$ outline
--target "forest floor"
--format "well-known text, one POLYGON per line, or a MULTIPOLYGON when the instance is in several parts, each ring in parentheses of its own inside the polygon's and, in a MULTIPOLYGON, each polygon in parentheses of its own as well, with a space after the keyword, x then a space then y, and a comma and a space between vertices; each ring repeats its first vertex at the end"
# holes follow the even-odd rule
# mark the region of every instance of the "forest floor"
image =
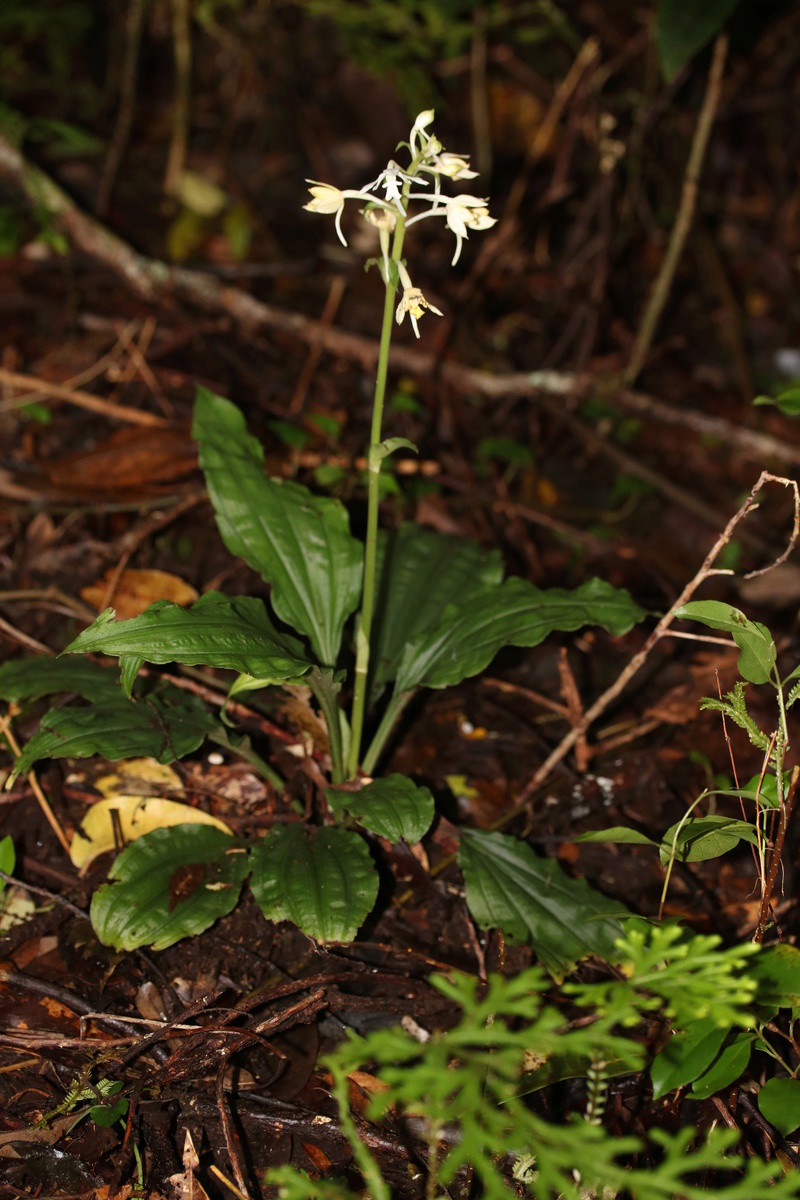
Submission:
MULTIPOLYGON (((385 432, 413 440, 420 456, 392 474, 381 512, 386 528, 409 520, 501 549, 508 570, 542 587, 575 587, 594 575, 625 589, 653 615, 669 609, 764 469, 793 479, 800 461, 800 429, 780 410, 751 403, 800 379, 800 15, 791 5, 757 36, 732 38, 687 244, 641 373, 621 384, 674 221, 709 69, 708 53, 668 85, 660 79, 649 32, 625 5, 574 4, 569 33, 528 46, 512 19, 411 79, 370 76, 331 25, 290 5, 243 7, 222 31, 195 30, 188 166, 216 198, 165 198, 164 173, 174 136, 171 34, 157 4, 145 25, 133 91, 120 84, 125 28, 111 29, 108 78, 88 40, 76 51, 59 97, 31 85, 25 116, 72 121, 100 140, 97 154, 59 153, 54 132, 22 145, 75 206, 52 219, 24 197, 20 160, 0 147, 0 200, 18 230, 0 264, 0 659, 57 654, 106 605, 128 612, 163 594, 164 579, 130 573, 159 570, 196 590, 265 594, 263 582, 223 547, 197 464, 189 423, 197 384, 235 401, 266 450, 268 471, 344 498, 360 532, 382 285, 362 264, 377 248, 352 225, 347 249, 336 240, 332 219, 305 212, 307 178, 353 188, 378 174, 420 107, 437 108, 436 131, 448 148, 471 152, 497 225, 469 239, 454 270, 450 235, 426 221, 406 243, 415 280, 444 315, 396 331, 385 432), (117 123, 125 104, 132 106, 129 134, 117 123), (159 275, 134 254, 169 264, 159 275)), ((336 1124, 319 1057, 349 1027, 362 1030, 406 1014, 425 1027, 448 1018, 447 1007, 426 981, 432 970, 518 970, 533 956, 473 927, 450 867, 459 824, 515 832, 611 897, 647 917, 658 914, 664 873, 650 847, 575 844, 578 833, 627 823, 658 839, 714 777, 759 774, 763 755, 699 702, 730 688, 737 676, 733 647, 664 636, 625 691, 543 780, 535 775, 552 749, 646 641, 652 621, 617 639, 596 631, 557 636, 534 650, 503 651, 482 676, 417 698, 383 764, 428 786, 437 800, 438 821, 416 858, 405 850, 388 857, 378 905, 354 944, 322 948, 290 926, 264 922, 251 896, 203 935, 160 952, 117 954, 97 942, 87 918, 89 900, 111 865, 108 854, 78 876, 25 780, 0 795, 0 831, 16 843, 15 897, 30 896, 36 908, 0 932, 0 1188, 8 1196, 130 1196, 137 1150, 145 1159, 148 1195, 158 1196, 181 1167, 184 1129, 193 1133, 210 1196, 229 1195, 206 1168, 231 1176, 230 1114, 252 1197, 268 1166, 291 1161, 313 1172, 346 1168, 350 1150, 336 1124), (36 1128, 82 1071, 110 1053, 136 1111, 136 1134, 62 1116, 36 1128), (240 1049, 218 1087, 217 1040, 172 1028, 190 1018, 208 1027, 256 993, 260 1017, 293 1003, 297 1020, 269 1043, 240 1049), (324 988, 322 1013, 308 998, 324 988)), ((799 657, 800 567, 792 556, 771 575, 744 577, 780 557, 792 535, 791 494, 774 485, 724 550, 726 568, 696 598, 726 600, 769 627, 790 670, 799 657)), ((747 846, 674 872, 665 912, 728 940, 749 940, 760 916, 757 870, 747 846)), ((249 763, 205 750, 176 765, 181 797, 252 837, 269 827, 280 800, 249 763)), ((301 803, 313 787, 301 754, 325 756, 317 717, 301 689, 236 715, 301 803)), ((79 825, 109 764, 92 759, 42 762, 37 778, 68 837, 79 825)), ((790 828, 775 911, 780 939, 795 941, 800 923, 793 887, 798 840, 790 828)), ((658 1119, 645 1093, 612 1087, 611 1123, 645 1129, 658 1119)), ((42 705, 13 719, 21 743, 35 731, 42 705)), ((225 691, 223 673, 205 672, 197 685, 206 694, 225 691)), ((396 1165, 399 1145, 376 1138, 373 1151, 396 1165)), ((752 714, 774 722, 765 701, 753 690, 752 714)), ((401 1171, 397 1194, 416 1196, 417 1183, 401 1171)), ((8 776, 14 756, 0 743, 0 779, 8 776)))

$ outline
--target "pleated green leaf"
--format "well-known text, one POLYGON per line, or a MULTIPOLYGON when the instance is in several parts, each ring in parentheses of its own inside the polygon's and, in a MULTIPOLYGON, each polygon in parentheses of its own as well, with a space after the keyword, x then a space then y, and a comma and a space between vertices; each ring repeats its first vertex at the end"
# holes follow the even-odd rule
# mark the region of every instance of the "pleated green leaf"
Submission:
POLYGON ((125 621, 116 621, 112 610, 106 610, 69 645, 67 653, 90 652, 139 659, 158 664, 171 662, 229 669, 252 675, 267 675, 274 679, 295 678, 305 673, 312 665, 298 639, 277 631, 270 621, 262 601, 253 597, 229 597, 217 592, 209 592, 188 608, 162 599, 154 603, 141 615, 125 621))
POLYGON ((199 444, 200 460, 222 537, 230 552, 240 556, 272 586, 271 603, 278 618, 310 639, 316 657, 322 665, 334 666, 338 655, 344 623, 359 603, 363 564, 363 546, 349 534, 348 512, 338 500, 316 496, 300 484, 271 480, 264 474, 263 451, 257 440, 248 434, 242 413, 228 401, 200 387, 195 404, 193 434, 199 444))
POLYGON ((501 648, 508 645, 531 647, 540 643, 553 631, 571 631, 586 625, 600 625, 616 636, 623 634, 645 615, 624 589, 618 589, 596 578, 572 591, 559 589, 539 590, 525 580, 514 577, 497 586, 483 589, 476 595, 448 608, 435 628, 415 638, 404 650, 397 673, 396 690, 402 691, 421 686, 440 688, 453 685, 483 670, 501 648))
POLYGON ((101 696, 117 696, 120 688, 119 674, 88 659, 70 658, 43 657, 13 660, 0 666, 0 700, 19 702, 64 693, 74 693, 88 700, 100 700, 101 696))
POLYGON ((503 576, 502 558, 497 550, 488 551, 470 539, 458 538, 409 523, 392 535, 380 534, 376 591, 377 598, 371 666, 371 684, 375 695, 396 675, 405 647, 440 624, 445 609, 452 604, 462 604, 471 597, 500 584, 503 576))
POLYGON ((378 879, 367 845, 358 833, 336 828, 309 828, 298 823, 277 826, 251 852, 252 873, 251 885, 256 901, 267 919, 275 921, 290 920, 308 936, 320 942, 351 942, 377 899, 378 879))
POLYGON ((427 787, 415 785, 408 777, 396 773, 384 778, 374 780, 358 791, 350 791, 343 789, 326 789, 326 800, 334 813, 348 813, 364 828, 395 843, 403 839, 409 842, 419 841, 429 829, 435 813, 434 797, 427 787))
POLYGON ((215 828, 203 825, 187 824, 155 830, 132 843, 117 857, 109 874, 109 881, 94 894, 90 909, 91 922, 100 940, 118 950, 131 950, 145 945, 159 951, 186 937, 198 935, 235 907, 249 869, 248 853, 230 836, 215 828))
POLYGON ((113 694, 103 695, 96 704, 52 709, 43 719, 39 729, 27 743, 13 770, 14 777, 28 772, 36 761, 43 758, 85 757, 97 754, 113 761, 125 758, 152 757, 163 763, 175 761, 197 749, 209 734, 218 729, 218 722, 199 698, 173 688, 160 685, 153 692, 135 701, 129 699, 117 688, 113 694))
POLYGON ((511 836, 472 830, 461 830, 458 860, 465 879, 467 906, 480 926, 500 928, 510 939, 527 942, 553 977, 560 981, 578 961, 592 954, 614 960, 616 942, 622 935, 622 926, 617 918, 628 914, 624 906, 601 895, 584 880, 569 877, 555 860, 538 857, 526 844, 511 836))

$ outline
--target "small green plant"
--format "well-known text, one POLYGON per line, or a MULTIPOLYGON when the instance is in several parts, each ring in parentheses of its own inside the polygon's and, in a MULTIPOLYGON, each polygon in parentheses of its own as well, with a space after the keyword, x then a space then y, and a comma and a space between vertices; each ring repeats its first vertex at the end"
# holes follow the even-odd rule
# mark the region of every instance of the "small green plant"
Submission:
MULTIPOLYGON (((240 842, 216 828, 180 825, 147 834, 124 849, 92 904, 92 922, 101 939, 123 949, 148 944, 161 948, 202 929, 234 907, 246 877, 266 918, 291 921, 320 941, 351 940, 375 903, 378 884, 369 838, 422 839, 435 816, 432 793, 400 775, 370 780, 403 709, 421 688, 445 688, 482 671, 502 646, 536 646, 552 632, 596 624, 619 636, 644 615, 628 594, 595 578, 577 589, 540 591, 522 578, 504 579, 500 556, 473 543, 407 524, 390 534, 378 530, 381 472, 388 455, 415 448, 407 439, 381 435, 392 327, 408 316, 416 335, 425 312, 439 312, 412 281, 402 253, 406 230, 421 220, 441 217, 455 237, 454 264, 469 233, 494 224, 482 197, 443 192, 443 181, 474 178, 466 157, 446 151, 430 129, 434 113, 422 112, 410 130, 405 168, 392 160, 376 180, 357 192, 313 182, 307 210, 333 215, 340 238, 345 205, 353 200, 378 236, 385 297, 369 450, 366 536, 363 544, 350 533, 348 513, 339 501, 264 475, 263 449, 247 431, 242 413, 225 399, 200 388, 194 412, 194 434, 222 539, 268 583, 274 622, 262 599, 209 592, 188 609, 162 600, 134 619, 119 622, 109 609, 67 647, 68 654, 94 652, 119 658, 123 692, 113 673, 80 658, 1 667, 0 692, 7 700, 74 690, 89 702, 51 710, 15 765, 15 777, 42 756, 154 756, 164 763, 192 751, 208 736, 245 754, 279 786, 275 773, 197 699, 162 681, 138 677, 142 663, 200 665, 239 672, 230 694, 284 685, 310 687, 328 731, 330 781, 318 797, 322 824, 283 823, 255 844, 240 842)), ((459 855, 470 907, 477 920, 532 942, 543 961, 558 975, 586 954, 612 952, 619 908, 509 836, 465 831, 459 855)))
MULTIPOLYGON (((755 847, 764 897, 769 887, 770 866, 767 851, 771 843, 770 827, 777 814, 785 830, 787 802, 795 790, 784 764, 789 743, 787 712, 800 696, 800 665, 783 677, 778 670, 776 642, 765 625, 749 620, 741 610, 721 601, 697 601, 684 604, 675 615, 730 634, 739 651, 738 668, 742 677, 725 697, 705 697, 700 707, 721 712, 727 719, 745 731, 750 742, 764 754, 762 771, 739 788, 707 787, 690 806, 685 815, 665 832, 659 843, 627 826, 582 834, 577 841, 603 841, 657 846, 666 870, 662 906, 675 862, 700 862, 720 856, 746 841, 755 847), (775 700, 775 728, 763 730, 748 711, 746 699, 747 684, 772 688, 775 700), (705 804, 723 796, 754 805, 754 820, 701 811, 705 804)), ((770 898, 766 895, 757 936, 763 937, 770 898)))
MULTIPOLYGON (((416 1130, 423 1143, 413 1157, 426 1181, 426 1197, 447 1196, 463 1171, 471 1172, 488 1200, 502 1200, 519 1193, 541 1200, 632 1197, 636 1200, 696 1200, 708 1194, 709 1172, 713 1173, 714 1193, 727 1200, 766 1200, 800 1193, 800 1181, 791 1175, 780 1178, 780 1165, 727 1153, 736 1136, 726 1129, 701 1142, 690 1128, 676 1135, 653 1129, 647 1146, 637 1137, 609 1132, 601 1123, 602 1093, 615 1078, 639 1072, 648 1065, 642 1031, 659 1023, 670 1046, 701 1018, 723 1039, 731 1031, 750 1032, 762 1011, 776 1012, 779 1003, 794 1005, 800 974, 800 953, 793 948, 721 947, 719 938, 687 935, 672 923, 654 927, 628 920, 614 956, 624 966, 618 978, 564 986, 561 998, 578 1018, 570 1020, 545 997, 550 984, 540 969, 530 969, 509 980, 493 975, 485 986, 465 976, 435 977, 433 984, 462 1011, 456 1026, 420 1041, 401 1028, 380 1029, 362 1038, 352 1033, 326 1060, 341 1122, 371 1200, 390 1200, 391 1189, 359 1133, 350 1111, 350 1075, 366 1067, 380 1079, 367 1113, 376 1122, 391 1113, 392 1129, 416 1130), (552 1091, 545 1106, 531 1102, 531 1096, 566 1078, 586 1080, 584 1112, 567 1112, 552 1091)), ((317 1181, 288 1166, 268 1173, 268 1182, 279 1185, 282 1200, 341 1199, 354 1194, 336 1181, 317 1181)))
MULTIPOLYGON (((760 773, 736 788, 715 786, 704 789, 680 820, 667 829, 658 843, 635 828, 619 827, 583 834, 575 840, 581 842, 603 841, 655 846, 665 869, 662 908, 675 863, 696 863, 718 857, 745 843, 752 845, 761 889, 760 909, 754 940, 761 943, 772 923, 771 904, 800 773, 800 769, 786 770, 788 742, 787 713, 800 696, 800 665, 784 676, 779 671, 775 641, 765 625, 749 620, 740 610, 720 601, 702 601, 685 604, 676 615, 731 634, 738 650, 740 679, 725 697, 705 697, 700 706, 720 713, 747 734, 749 740, 764 756, 760 773), (775 728, 763 729, 748 711, 746 685, 769 686, 775 698, 775 728), (719 798, 753 806, 753 819, 713 812, 719 798)), ((724 1029, 699 1016, 657 1056, 651 1071, 655 1098, 677 1087, 691 1085, 690 1097, 701 1100, 731 1085, 742 1075, 755 1051, 770 1056, 785 1074, 769 1080, 758 1097, 763 1114, 785 1134, 800 1126, 800 1081, 796 1076, 793 1047, 781 1048, 783 1035, 773 1024, 774 1010, 767 1005, 749 1030, 724 1029)), ((799 997, 795 993, 789 1003, 797 1010, 799 997)), ((786 953, 789 947, 777 946, 774 954, 786 953)))

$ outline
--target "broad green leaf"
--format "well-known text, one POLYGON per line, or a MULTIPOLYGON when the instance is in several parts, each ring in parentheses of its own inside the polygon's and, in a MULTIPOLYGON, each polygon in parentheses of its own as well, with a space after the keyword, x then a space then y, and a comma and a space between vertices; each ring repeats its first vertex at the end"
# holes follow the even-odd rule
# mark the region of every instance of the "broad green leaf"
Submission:
POLYGON ((714 1062, 729 1031, 728 1027, 717 1023, 711 1017, 695 1022, 690 1029, 671 1038, 665 1047, 655 1058, 650 1069, 654 1100, 662 1096, 699 1078, 714 1062))
POLYGON ((263 449, 248 432, 241 412, 228 401, 200 387, 195 404, 193 434, 199 444, 199 456, 223 540, 230 551, 240 556, 272 586, 271 603, 279 619, 309 637, 315 654, 323 665, 334 666, 338 655, 344 622, 359 604, 363 564, 363 545, 350 535, 347 511, 337 500, 317 496, 296 483, 271 480, 264 474, 263 449))
MULTIPOLYGON (((767 808, 778 808, 780 804, 776 774, 767 771, 762 778, 760 774, 754 776, 745 784, 743 788, 732 793, 748 798, 757 799, 761 806, 767 808)), ((783 776, 784 782, 784 797, 788 791, 791 779, 791 771, 785 771, 783 776)))
POLYGON ((735 1034, 728 1044, 723 1047, 718 1057, 704 1073, 694 1080, 690 1094, 692 1099, 705 1099, 723 1090, 739 1079, 748 1064, 757 1035, 754 1031, 744 1030, 735 1034))
POLYGON ((302 645, 296 638, 278 632, 270 621, 263 603, 255 597, 230 597, 210 591, 188 608, 168 601, 157 601, 138 617, 117 622, 111 609, 105 611, 67 647, 67 653, 96 652, 114 656, 129 656, 159 664, 171 662, 229 669, 252 675, 267 675, 280 679, 295 678, 309 669, 312 664, 304 655, 302 645))
POLYGON ((616 942, 622 935, 622 927, 617 917, 629 914, 622 904, 606 899, 584 880, 569 878, 555 860, 539 858, 528 845, 508 835, 461 830, 458 858, 465 879, 467 904, 472 915, 481 927, 499 927, 508 937, 529 943, 542 963, 556 980, 561 980, 579 960, 594 954, 612 961, 617 953, 616 942))
POLYGON ((572 839, 576 843, 591 843, 602 842, 621 844, 638 844, 655 846, 659 844, 635 829, 623 826, 617 826, 606 829, 590 831, 579 835, 572 839))
POLYGON ((531 647, 537 645, 554 631, 571 631, 588 624, 599 624, 616 636, 626 632, 645 615, 625 590, 616 588, 596 578, 572 591, 557 589, 541 591, 521 578, 511 578, 495 588, 485 589, 462 604, 449 607, 439 624, 431 631, 415 638, 406 648, 400 661, 396 682, 397 691, 404 691, 420 686, 440 688, 452 685, 483 670, 502 647, 508 645, 531 647))
POLYGON ((793 417, 800 415, 800 387, 792 387, 774 398, 764 395, 757 396, 752 403, 757 406, 766 405, 777 406, 784 414, 793 417))
POLYGON ((659 852, 662 864, 666 865, 673 857, 679 862, 699 862, 719 857, 734 848, 743 840, 757 845, 758 835, 755 826, 744 820, 716 815, 687 820, 678 833, 680 822, 676 823, 666 831, 662 839, 659 852))
POLYGON ((111 1106, 103 1105, 95 1105, 89 1111, 89 1117, 96 1126, 103 1128, 109 1128, 126 1116, 129 1106, 128 1098, 122 1097, 111 1106))
POLYGON ((311 828, 295 823, 276 826, 251 852, 251 888, 264 916, 271 921, 291 920, 308 936, 320 942, 352 941, 377 899, 378 879, 367 845, 358 833, 336 828, 311 828))
POLYGON ((0 667, 0 699, 17 702, 32 700, 61 693, 74 693, 90 701, 99 701, 104 696, 115 696, 119 694, 120 682, 117 670, 104 667, 88 659, 40 658, 13 660, 0 667))
POLYGON ((458 538, 408 522, 393 535, 379 534, 376 592, 377 597, 371 665, 373 690, 378 693, 396 675, 400 660, 407 645, 439 624, 444 610, 451 604, 464 603, 467 599, 501 583, 503 572, 502 558, 497 550, 487 551, 470 539, 458 538))
POLYGON ((249 868, 248 853, 233 838, 217 829, 202 825, 179 825, 168 829, 157 829, 128 846, 115 860, 107 882, 93 895, 90 912, 92 925, 100 940, 118 950, 131 950, 145 945, 160 951, 183 938, 197 935, 235 907, 249 868))
POLYGON ((730 633, 741 652, 738 662, 738 671, 744 679, 755 684, 762 684, 769 681, 776 661, 776 648, 770 632, 763 624, 751 621, 738 609, 721 601, 698 601, 689 603, 676 610, 675 617, 694 620, 709 627, 730 633))
POLYGON ((666 79, 670 82, 688 61, 723 29, 726 21, 739 4, 739 0, 679 0, 658 0, 656 39, 663 72, 666 79))
POLYGON ((787 943, 782 943, 763 948, 757 956, 748 963, 748 976, 759 982, 756 997, 757 1004, 768 1007, 800 1009, 800 949, 787 943))
POLYGON ((334 813, 347 812, 366 829, 395 843, 404 839, 409 842, 419 841, 429 829, 435 813, 434 797, 427 787, 415 785, 410 779, 400 774, 393 774, 385 778, 375 780, 358 791, 350 791, 339 789, 326 789, 326 800, 334 813))
POLYGON ((758 1094, 758 1106, 761 1113, 777 1130, 785 1136, 792 1134, 800 1125, 800 1080, 788 1077, 776 1077, 767 1081, 761 1088, 758 1094))
POLYGON ((13 770, 13 777, 27 773, 35 762, 42 758, 85 757, 96 754, 111 760, 126 758, 152 757, 163 763, 172 762, 195 750, 218 726, 218 722, 199 698, 159 684, 150 694, 135 701, 127 699, 119 689, 95 705, 54 709, 45 715, 37 732, 27 743, 13 770))

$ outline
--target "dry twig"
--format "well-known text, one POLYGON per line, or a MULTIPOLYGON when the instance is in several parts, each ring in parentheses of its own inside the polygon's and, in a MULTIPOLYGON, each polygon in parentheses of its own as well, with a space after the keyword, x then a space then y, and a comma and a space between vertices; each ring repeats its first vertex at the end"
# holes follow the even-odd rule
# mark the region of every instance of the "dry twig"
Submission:
POLYGON ((696 204, 699 179, 712 126, 719 102, 723 73, 728 47, 728 36, 721 33, 716 39, 706 93, 695 131, 686 170, 680 204, 665 256, 647 303, 630 361, 623 377, 626 384, 631 385, 638 377, 653 339, 657 325, 666 302, 684 245, 690 229, 696 204))
POLYGON ((797 542, 800 531, 800 490, 796 481, 763 471, 747 498, 719 536, 697 572, 614 682, 585 713, 581 721, 572 727, 534 774, 522 790, 514 810, 527 803, 555 767, 585 734, 598 717, 611 705, 641 668, 655 646, 669 631, 678 609, 688 602, 697 590, 706 580, 715 576, 733 574, 731 570, 714 567, 715 562, 724 548, 730 541, 738 525, 757 505, 757 497, 766 483, 778 483, 793 490, 794 498, 794 520, 792 534, 785 550, 770 566, 750 575, 760 574, 784 561, 797 542))

